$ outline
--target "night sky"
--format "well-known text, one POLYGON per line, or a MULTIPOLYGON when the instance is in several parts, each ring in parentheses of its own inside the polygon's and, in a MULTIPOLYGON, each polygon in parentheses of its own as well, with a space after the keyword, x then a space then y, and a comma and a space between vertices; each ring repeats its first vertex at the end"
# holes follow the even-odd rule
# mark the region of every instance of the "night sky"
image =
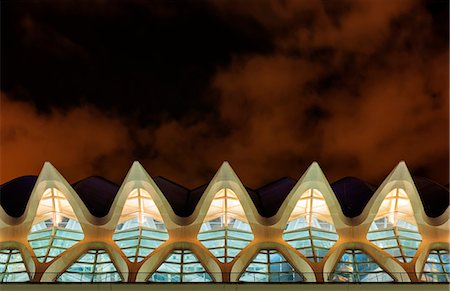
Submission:
POLYGON ((152 176, 163 176, 188 187, 194 187, 209 181, 224 159, 228 160, 245 185, 256 187, 284 176, 299 178, 313 161, 318 161, 330 182, 346 176, 354 176, 378 185, 400 160, 405 160, 414 175, 424 176, 447 185, 449 177, 449 0, 419 1, 395 0, 334 1, 232 1, 71 1, 23 1, 1 0, 1 89, 0 184, 22 175, 37 175, 44 161, 50 161, 71 183, 91 175, 100 175, 119 184, 134 160, 139 160, 152 176))

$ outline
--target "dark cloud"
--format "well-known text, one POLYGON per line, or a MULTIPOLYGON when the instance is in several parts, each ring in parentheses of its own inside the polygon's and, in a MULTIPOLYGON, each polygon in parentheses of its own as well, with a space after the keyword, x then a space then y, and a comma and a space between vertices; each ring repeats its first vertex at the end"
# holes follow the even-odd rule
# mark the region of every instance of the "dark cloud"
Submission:
MULTIPOLYGON (((414 173, 427 176, 446 184, 448 180, 449 144, 448 1, 436 1, 260 1, 249 0, 244 3, 232 1, 191 1, 176 5, 172 2, 115 2, 107 8, 100 0, 91 11, 82 5, 72 11, 73 2, 37 2, 38 10, 14 6, 21 22, 10 21, 23 35, 6 37, 6 57, 13 56, 2 68, 2 90, 8 94, 8 99, 3 99, 2 109, 24 107, 22 118, 29 115, 31 122, 21 123, 15 119, 17 110, 6 110, 4 115, 14 121, 2 124, 2 132, 39 132, 44 137, 43 125, 52 129, 48 136, 57 136, 70 130, 75 119, 82 120, 73 134, 75 140, 69 159, 64 153, 65 142, 54 138, 52 153, 31 158, 38 150, 32 151, 14 172, 2 170, 2 179, 36 171, 44 160, 57 160, 63 173, 71 179, 98 173, 118 182, 133 159, 139 159, 153 175, 163 175, 191 187, 208 181, 223 160, 229 160, 245 183, 254 186, 282 176, 298 177, 314 159, 320 163, 331 181, 346 175, 354 175, 378 184, 400 160, 405 160, 414 173), (31 68, 21 75, 19 55, 11 51, 18 48, 31 68), (18 103, 10 99, 31 100, 44 114, 36 112, 29 103, 18 103)), ((2 167, 33 145, 32 139, 25 133, 24 138, 2 142, 2 167)), ((47 143, 37 143, 36 150, 46 148, 47 143)))

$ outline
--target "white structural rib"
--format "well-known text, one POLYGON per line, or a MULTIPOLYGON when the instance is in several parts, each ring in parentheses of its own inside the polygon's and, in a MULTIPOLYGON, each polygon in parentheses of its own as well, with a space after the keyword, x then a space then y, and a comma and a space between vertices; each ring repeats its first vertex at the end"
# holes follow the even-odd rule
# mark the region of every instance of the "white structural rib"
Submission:
POLYGON ((172 218, 176 216, 171 206, 168 202, 164 195, 154 181, 139 162, 135 161, 132 165, 120 187, 111 207, 110 211, 107 216, 108 220, 104 227, 111 230, 115 228, 122 214, 122 211, 129 195, 134 189, 142 189, 149 193, 157 208, 167 229, 171 229, 176 227, 176 225, 172 223, 172 218))
MULTIPOLYGON (((187 217, 181 217, 176 214, 160 189, 139 162, 134 162, 127 174, 113 202, 109 213, 103 217, 96 217, 92 215, 72 187, 50 163, 46 162, 36 182, 24 213, 21 217, 16 218, 9 216, 0 206, 0 249, 18 249, 31 276, 32 282, 52 282, 81 256, 89 250, 105 250, 110 256, 124 282, 147 282, 152 274, 173 250, 189 250, 195 255, 215 282, 236 282, 258 252, 265 249, 278 251, 307 282, 327 282, 331 273, 345 250, 360 250, 366 253, 378 264, 397 282, 418 282, 430 251, 449 249, 449 207, 440 217, 432 218, 427 216, 412 177, 405 163, 401 161, 392 171, 379 187, 358 217, 352 218, 346 217, 324 174, 316 162, 312 163, 290 192, 275 215, 267 218, 260 215, 248 192, 228 162, 222 164, 208 185, 191 215, 187 217), (27 238, 36 216, 40 200, 48 188, 55 189, 64 195, 73 210, 74 217, 81 225, 85 238, 57 256, 50 262, 40 262, 32 256, 33 252, 27 238), (235 202, 239 201, 242 208, 238 208, 248 221, 254 238, 230 261, 221 262, 198 240, 198 234, 216 195, 228 188, 235 202), (143 192, 145 197, 152 200, 153 214, 162 220, 167 231, 168 239, 155 248, 147 255, 139 255, 140 261, 131 262, 113 239, 113 235, 119 222, 128 197, 136 188, 143 192), (366 238, 370 227, 387 197, 392 197, 392 193, 410 202, 413 210, 411 214, 422 238, 415 254, 408 256, 408 260, 402 261, 387 252, 385 248, 380 247, 373 242, 378 239, 366 238), (338 237, 320 261, 311 261, 299 251, 302 247, 295 248, 286 241, 293 238, 282 237, 293 211, 318 214, 318 217, 333 225, 338 237), (308 206, 298 205, 303 196, 321 200, 318 204, 313 203, 308 206)), ((400 231, 407 233, 408 229, 400 231)))

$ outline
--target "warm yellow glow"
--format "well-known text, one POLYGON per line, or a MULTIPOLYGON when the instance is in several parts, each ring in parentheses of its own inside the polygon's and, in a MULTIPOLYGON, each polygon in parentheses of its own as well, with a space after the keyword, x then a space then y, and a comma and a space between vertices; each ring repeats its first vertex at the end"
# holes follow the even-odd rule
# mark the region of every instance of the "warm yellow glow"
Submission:
POLYGON ((226 227, 229 224, 233 218, 244 222, 248 222, 245 213, 239 200, 236 195, 232 190, 228 189, 221 189, 215 196, 207 213, 205 220, 205 222, 224 216, 226 217, 224 223, 226 227))
POLYGON ((145 218, 147 216, 155 219, 159 221, 163 221, 161 215, 153 199, 149 193, 145 190, 141 188, 138 188, 131 191, 126 201, 120 218, 120 222, 126 221, 137 217, 140 225, 144 224, 145 218))
POLYGON ((297 219, 305 215, 308 225, 312 225, 312 220, 314 216, 319 219, 327 222, 332 223, 332 221, 329 209, 322 194, 319 190, 315 189, 309 189, 303 193, 298 201, 291 214, 289 220, 290 221, 297 219))
POLYGON ((45 191, 39 203, 36 216, 33 223, 34 224, 47 220, 52 220, 54 225, 58 225, 62 222, 63 216, 71 219, 77 220, 73 210, 68 201, 62 192, 55 188, 49 188, 45 190, 45 191))
POLYGON ((376 220, 386 217, 389 223, 393 225, 397 224, 399 220, 402 220, 412 224, 416 224, 413 213, 413 210, 409 199, 405 191, 400 188, 396 188, 389 193, 383 201, 375 219, 376 220))

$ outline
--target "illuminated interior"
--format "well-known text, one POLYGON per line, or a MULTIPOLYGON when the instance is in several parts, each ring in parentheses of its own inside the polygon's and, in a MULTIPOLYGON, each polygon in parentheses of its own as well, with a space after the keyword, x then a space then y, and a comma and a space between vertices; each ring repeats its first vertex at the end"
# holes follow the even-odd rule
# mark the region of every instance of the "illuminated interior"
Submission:
POLYGON ((15 249, 2 249, 0 252, 0 282, 26 282, 30 280, 29 275, 25 266, 23 260, 22 256, 19 250, 15 249))
POLYGON ((73 210, 67 199, 62 192, 55 188, 47 188, 40 201, 34 221, 30 232, 28 236, 28 240, 39 262, 47 262, 51 261, 57 256, 83 239, 84 235, 81 226, 77 220, 73 210))
POLYGON ((448 250, 432 250, 429 254, 425 263, 422 271, 421 280, 427 282, 450 282, 450 256, 448 250))
POLYGON ((239 280, 243 282, 296 282, 303 281, 303 278, 281 254, 277 250, 271 249, 263 249, 255 256, 242 275, 239 280))
POLYGON ((92 249, 83 255, 62 274, 57 280, 59 282, 119 282, 123 280, 122 279, 108 253, 104 250, 92 249))
POLYGON ((330 281, 339 282, 390 282, 394 281, 391 276, 387 273, 367 254, 360 250, 349 249, 345 251, 330 277, 330 281))
POLYGON ((199 241, 222 263, 228 263, 232 261, 240 251, 246 247, 254 238, 246 216, 241 204, 235 193, 229 189, 221 189, 215 196, 208 211, 199 233, 198 236, 199 241))
POLYGON ((318 262, 322 260, 332 246, 336 243, 338 236, 332 221, 329 209, 321 192, 316 189, 310 189, 301 195, 289 218, 288 223, 284 231, 283 236, 284 240, 303 254, 311 261, 318 262))
POLYGON ((213 281, 211 277, 207 272, 204 267, 192 251, 185 249, 181 249, 179 250, 174 250, 159 267, 151 276, 149 280, 151 282, 211 282, 213 281))
POLYGON ((423 238, 418 231, 411 204, 406 192, 400 188, 396 188, 389 193, 384 200, 376 216, 374 221, 371 225, 367 235, 367 239, 376 245, 381 248, 401 262, 410 262, 417 250, 423 238))
POLYGON ((159 211, 154 201, 149 193, 145 190, 141 188, 137 188, 130 193, 125 203, 120 219, 113 236, 113 239, 131 262, 140 262, 153 251, 168 239, 168 234, 159 211))

